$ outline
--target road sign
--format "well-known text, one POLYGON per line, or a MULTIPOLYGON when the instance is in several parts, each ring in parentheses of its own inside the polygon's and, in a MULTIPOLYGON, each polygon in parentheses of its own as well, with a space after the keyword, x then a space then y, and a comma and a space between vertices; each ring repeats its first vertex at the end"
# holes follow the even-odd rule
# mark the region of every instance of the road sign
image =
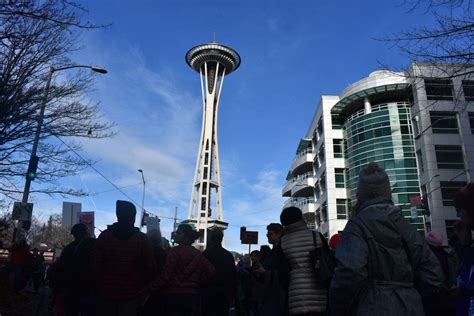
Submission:
POLYGON ((12 219, 15 220, 30 221, 32 217, 33 203, 14 202, 13 210, 12 215, 12 219))
POLYGON ((243 232, 243 235, 241 239, 241 243, 244 244, 258 244, 258 231, 247 231, 243 232))

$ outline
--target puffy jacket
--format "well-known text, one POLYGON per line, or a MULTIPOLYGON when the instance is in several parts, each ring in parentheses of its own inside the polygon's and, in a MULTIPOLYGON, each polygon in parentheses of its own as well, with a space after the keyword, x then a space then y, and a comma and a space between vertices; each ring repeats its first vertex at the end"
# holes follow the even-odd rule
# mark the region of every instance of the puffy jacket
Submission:
MULTIPOLYGON (((289 274, 288 300, 288 306, 290 314, 317 313, 323 313, 326 311, 327 299, 327 290, 321 283, 317 281, 316 274, 310 258, 310 251, 315 249, 312 233, 303 220, 285 227, 280 243, 284 255, 289 264, 290 271, 289 274)), ((322 246, 318 233, 316 239, 318 248, 322 246)))
POLYGON ((153 256, 152 247, 146 235, 141 232, 136 227, 124 227, 116 223, 108 227, 108 229, 101 233, 97 240, 93 259, 94 263, 94 268, 99 289, 102 296, 107 299, 127 299, 134 298, 145 284, 154 276, 155 270, 155 264, 153 256))
POLYGON ((443 281, 443 274, 439 263, 427 245, 423 236, 414 229, 403 216, 400 208, 393 205, 391 201, 380 199, 374 199, 364 204, 357 215, 348 222, 342 234, 342 238, 336 250, 336 257, 338 265, 331 283, 329 296, 330 300, 329 311, 330 315, 382 315, 386 316, 411 315, 424 315, 420 292, 428 294, 441 286, 443 281))
POLYGON ((215 270, 211 263, 202 255, 200 251, 189 245, 179 245, 168 250, 164 267, 162 272, 157 279, 150 283, 149 288, 153 290, 159 289, 168 294, 197 294, 200 287, 211 279, 215 275, 215 270))

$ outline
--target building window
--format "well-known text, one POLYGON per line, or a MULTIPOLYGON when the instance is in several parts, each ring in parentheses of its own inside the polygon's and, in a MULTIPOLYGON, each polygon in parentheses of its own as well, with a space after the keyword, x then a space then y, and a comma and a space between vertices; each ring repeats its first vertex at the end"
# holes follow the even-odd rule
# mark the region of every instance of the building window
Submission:
POLYGON ((336 114, 332 114, 331 118, 332 122, 332 128, 335 129, 342 129, 344 124, 344 118, 341 116, 336 114))
POLYGON ((318 136, 321 137, 323 133, 323 122, 321 117, 318 122, 317 131, 318 132, 318 136))
POLYGON ((316 184, 314 190, 314 192, 316 200, 318 200, 320 198, 321 194, 320 188, 319 184, 316 184))
POLYGON ((347 208, 347 203, 346 199, 336 199, 337 215, 337 219, 347 219, 347 213, 348 215, 347 208))
POLYGON ((320 178, 320 182, 321 194, 325 194, 324 193, 326 190, 326 178, 325 180, 326 176, 325 173, 323 173, 320 178))
POLYGON ((418 165, 420 172, 420 173, 424 171, 423 159, 421 150, 419 150, 416 152, 418 165))
POLYGON ((469 119, 471 131, 471 134, 474 134, 474 112, 468 112, 469 119))
POLYGON ((333 139, 333 144, 334 158, 344 158, 343 143, 342 139, 333 139))
POLYGON ((448 243, 452 241, 450 240, 453 240, 453 238, 457 239, 454 232, 454 226, 457 221, 458 220, 446 220, 445 223, 447 235, 448 243))
POLYGON ((466 183, 465 182, 453 181, 441 181, 440 184, 443 206, 454 206, 454 196, 458 190, 459 191, 462 187, 464 187, 466 183))
POLYGON ((320 162, 324 162, 325 160, 325 154, 324 149, 325 151, 324 145, 321 145, 318 155, 319 156, 319 160, 320 162))
POLYGON ((336 188, 345 188, 345 184, 344 169, 340 168, 335 168, 335 176, 336 188))
POLYGON ((462 86, 465 100, 468 101, 474 101, 474 81, 470 80, 462 80, 462 86))
POLYGON ((448 133, 453 134, 458 133, 458 129, 456 116, 456 112, 446 112, 434 111, 430 111, 430 116, 432 131, 434 133, 448 133))
POLYGON ((427 98, 429 100, 453 100, 453 88, 451 80, 437 79, 424 79, 427 98))
POLYGON ((453 145, 435 145, 435 149, 437 164, 438 168, 443 169, 464 169, 464 165, 462 151, 461 146, 453 145))
POLYGON ((327 207, 327 203, 326 201, 322 204, 321 209, 322 218, 323 222, 327 222, 328 220, 327 207))

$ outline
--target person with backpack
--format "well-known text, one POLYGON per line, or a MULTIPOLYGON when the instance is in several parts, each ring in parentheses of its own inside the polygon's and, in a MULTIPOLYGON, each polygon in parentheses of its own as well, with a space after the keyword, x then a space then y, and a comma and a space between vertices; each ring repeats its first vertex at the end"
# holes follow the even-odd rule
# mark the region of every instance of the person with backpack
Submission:
POLYGON ((414 315, 425 315, 420 294, 428 294, 436 291, 443 285, 443 275, 439 262, 429 248, 424 238, 404 217, 400 208, 393 204, 390 183, 387 173, 374 162, 360 170, 356 194, 357 200, 354 217, 347 223, 336 251, 337 266, 331 283, 329 297, 329 315, 381 315, 385 316, 414 315))
POLYGON ((323 241, 320 234, 308 228, 300 209, 295 207, 288 207, 283 210, 280 216, 280 221, 284 228, 279 246, 276 250, 278 253, 277 265, 279 268, 279 278, 287 292, 288 310, 290 315, 325 315, 327 307, 327 285, 320 277, 312 253, 324 247, 323 241), (284 266, 285 261, 287 263, 286 272, 284 266))

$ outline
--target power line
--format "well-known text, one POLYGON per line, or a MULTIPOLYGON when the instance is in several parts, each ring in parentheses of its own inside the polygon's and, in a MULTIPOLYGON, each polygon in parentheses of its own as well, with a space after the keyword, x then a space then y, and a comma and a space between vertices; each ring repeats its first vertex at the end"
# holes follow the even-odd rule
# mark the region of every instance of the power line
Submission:
MULTIPOLYGON (((136 205, 138 205, 138 203, 131 197, 123 191, 120 187, 115 184, 110 180, 101 172, 90 163, 75 150, 60 138, 59 137, 55 135, 56 138, 60 141, 70 150, 81 159, 92 169, 115 188, 136 205)), ((145 209, 145 212, 152 215, 156 216, 161 219, 161 218, 165 219, 174 220, 174 217, 162 216, 145 209)), ((260 227, 267 226, 267 224, 262 224, 260 225, 244 225, 242 226, 251 227, 260 227)), ((240 225, 233 225, 229 224, 228 226, 235 227, 240 227, 240 225)), ((180 221, 184 221, 186 219, 177 219, 180 221)), ((267 212, 265 211, 258 211, 260 212, 256 212, 254 213, 267 212)), ((108 191, 103 191, 99 193, 103 193, 108 191)))
POLYGON ((65 142, 62 139, 55 135, 56 138, 60 141, 70 150, 81 159, 92 169, 115 188, 136 205, 138 205, 138 203, 131 197, 127 194, 119 187, 110 180, 101 172, 96 168, 88 161, 84 158, 74 149, 65 142))

